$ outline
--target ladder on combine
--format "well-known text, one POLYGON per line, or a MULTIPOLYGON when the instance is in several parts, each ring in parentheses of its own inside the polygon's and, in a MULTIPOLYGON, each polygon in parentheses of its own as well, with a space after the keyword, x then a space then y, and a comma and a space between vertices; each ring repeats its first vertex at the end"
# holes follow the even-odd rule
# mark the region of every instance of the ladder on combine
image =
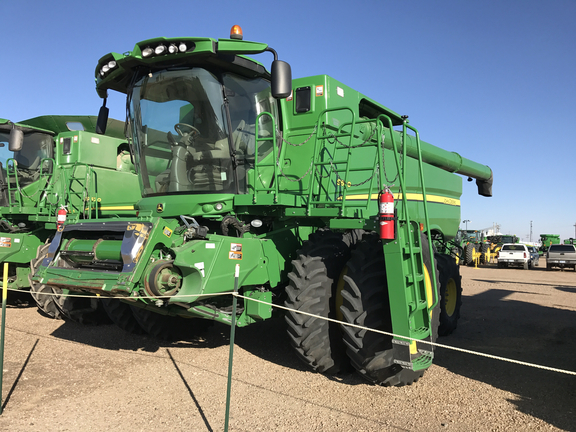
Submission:
POLYGON ((19 212, 29 212, 23 207, 33 207, 35 202, 37 205, 45 195, 45 191, 49 186, 49 181, 53 171, 49 167, 54 167, 54 159, 50 158, 41 159, 37 169, 33 170, 19 170, 17 161, 11 157, 6 163, 6 174, 8 207, 19 212), (33 192, 27 192, 22 188, 33 185, 33 192), (29 182, 21 182, 22 177, 28 177, 29 182), (23 201, 23 198, 27 199, 27 203, 23 201))
MULTIPOLYGON (((429 342, 435 340, 438 322, 434 322, 432 312, 439 304, 432 242, 429 230, 429 219, 419 135, 417 130, 412 128, 404 119, 400 136, 401 143, 406 143, 408 130, 415 134, 417 153, 417 165, 423 211, 423 221, 419 223, 412 218, 407 189, 407 145, 399 146, 391 117, 382 114, 376 119, 357 120, 353 111, 348 107, 326 109, 320 113, 315 130, 313 157, 310 168, 299 180, 310 174, 309 192, 306 198, 305 215, 294 208, 293 215, 330 218, 330 228, 341 229, 363 228, 377 225, 374 221, 377 211, 376 199, 385 186, 386 175, 383 155, 385 146, 392 151, 399 184, 396 191, 397 231, 395 240, 382 240, 387 274, 393 333, 400 335, 392 340, 394 349, 394 361, 406 369, 421 370, 432 365, 433 349, 429 342), (350 120, 336 128, 327 126, 323 120, 336 113, 341 117, 346 114, 350 120), (385 145, 384 138, 387 133, 391 141, 385 145)), ((274 204, 279 202, 278 180, 286 151, 285 146, 279 155, 276 137, 260 137, 256 128, 256 155, 260 142, 272 141, 275 156, 271 162, 260 163, 256 157, 254 169, 255 177, 259 177, 264 169, 273 170, 275 181, 268 187, 257 185, 256 178, 250 183, 255 184, 253 203, 262 203, 258 193, 263 192, 273 197, 274 204)))
POLYGON ((419 223, 412 217, 408 199, 407 170, 407 145, 399 146, 391 118, 381 114, 377 120, 356 120, 352 111, 348 108, 325 110, 318 118, 323 119, 328 112, 350 110, 352 121, 341 126, 334 132, 330 132, 318 121, 311 182, 307 206, 307 215, 335 217, 330 226, 334 227, 355 226, 341 218, 361 220, 362 227, 374 222, 376 202, 379 192, 384 190, 386 177, 383 154, 385 131, 392 139, 388 146, 392 150, 399 184, 396 193, 397 231, 395 240, 382 240, 388 281, 393 333, 406 337, 395 337, 393 341, 395 362, 406 368, 417 370, 425 369, 432 364, 433 348, 428 342, 435 340, 438 323, 433 318, 432 312, 439 302, 431 236, 428 230, 429 220, 423 165, 418 131, 404 121, 400 135, 402 143, 406 143, 408 129, 416 135, 418 176, 421 187, 423 221, 419 223), (363 193, 354 194, 355 190, 363 193))
POLYGON ((99 201, 93 183, 94 173, 92 168, 88 164, 82 163, 75 163, 70 170, 70 174, 64 183, 68 186, 67 191, 68 213, 77 214, 80 218, 87 219, 98 218, 98 209, 99 201))

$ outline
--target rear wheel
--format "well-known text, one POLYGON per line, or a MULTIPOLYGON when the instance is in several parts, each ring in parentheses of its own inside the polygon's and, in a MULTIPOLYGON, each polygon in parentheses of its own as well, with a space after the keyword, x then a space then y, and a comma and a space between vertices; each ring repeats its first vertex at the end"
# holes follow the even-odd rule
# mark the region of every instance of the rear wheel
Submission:
POLYGON ((336 318, 336 298, 337 285, 343 268, 350 255, 350 246, 356 243, 361 233, 357 231, 344 234, 323 229, 315 232, 298 252, 298 258, 292 261, 293 269, 288 276, 290 281, 286 291, 288 297, 285 306, 296 311, 287 311, 285 317, 288 335, 292 345, 300 359, 314 370, 322 373, 333 374, 347 368, 349 363, 338 324, 296 312, 299 311, 330 318, 336 318))
POLYGON ((59 319, 63 319, 64 317, 57 305, 56 297, 61 294, 61 290, 50 286, 33 281, 32 278, 38 268, 46 257, 49 249, 49 244, 39 246, 36 258, 31 261, 30 264, 31 271, 28 277, 30 285, 30 293, 35 301, 39 311, 43 314, 51 318, 59 319))
MULTIPOLYGON (((345 322, 391 333, 392 327, 387 282, 382 243, 376 236, 371 234, 365 236, 354 251, 347 265, 348 269, 342 293, 343 302, 341 311, 345 322)), ((394 363, 392 336, 343 325, 342 328, 348 355, 352 364, 360 375, 371 383, 389 386, 409 385, 418 380, 423 374, 425 370, 413 371, 394 363)), ((426 268, 427 284, 430 284, 429 272, 432 266, 428 242, 423 240, 423 255, 426 268)), ((436 341, 439 315, 438 305, 431 314, 432 339, 436 341)))
POLYGON ((129 304, 123 302, 119 299, 103 298, 101 301, 104 309, 108 316, 116 326, 129 333, 134 334, 145 334, 144 329, 139 324, 135 317, 129 304))
POLYGON ((480 244, 480 251, 482 254, 480 258, 482 263, 484 264, 488 263, 487 257, 486 255, 489 250, 489 245, 485 243, 481 243, 483 244, 480 244))
POLYGON ((465 247, 465 264, 468 265, 473 265, 474 261, 473 260, 473 255, 476 249, 475 250, 475 245, 471 243, 468 243, 465 247))
POLYGON ((438 267, 439 274, 440 306, 440 320, 438 332, 439 336, 446 336, 452 333, 456 329, 458 320, 460 316, 460 312, 462 301, 462 293, 461 278, 458 267, 452 257, 442 254, 435 254, 436 260, 438 267))

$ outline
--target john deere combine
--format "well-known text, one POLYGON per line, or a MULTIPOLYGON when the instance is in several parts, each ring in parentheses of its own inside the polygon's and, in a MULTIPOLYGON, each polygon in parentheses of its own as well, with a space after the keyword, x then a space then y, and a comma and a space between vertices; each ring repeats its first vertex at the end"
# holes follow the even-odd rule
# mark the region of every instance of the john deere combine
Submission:
MULTIPOLYGON (((547 251, 551 244, 560 244, 560 235, 554 234, 540 234, 540 240, 541 244, 538 250, 540 256, 544 255, 547 251)), ((564 240, 564 244, 573 244, 568 240, 564 240)))
POLYGON ((86 321, 97 305, 94 301, 54 295, 61 292, 57 289, 30 281, 30 274, 45 256, 48 250, 47 242, 56 232, 58 220, 78 221, 82 219, 100 219, 105 217, 135 214, 132 204, 140 198, 137 179, 124 136, 124 123, 116 120, 108 120, 108 136, 95 134, 96 116, 42 116, 16 123, 0 118, 0 261, 9 263, 9 289, 29 289, 40 310, 49 316, 59 318, 62 314, 80 321, 86 321))
MULTIPOLYGON (((109 90, 126 93, 132 148, 143 198, 137 203, 138 216, 107 222, 68 223, 56 235, 34 279, 46 285, 75 292, 120 298, 133 308, 116 308, 118 322, 137 309, 151 311, 148 320, 167 314, 230 323, 232 319, 232 295, 237 265, 240 305, 235 318, 239 327, 270 318, 273 304, 281 303, 293 310, 285 313, 289 336, 298 356, 317 372, 333 373, 349 361, 368 381, 385 385, 409 384, 418 379, 433 360, 432 340, 455 329, 459 313, 461 289, 457 265, 448 255, 433 254, 434 244, 445 244, 456 235, 460 218, 461 175, 476 178, 480 195, 491 196, 492 174, 490 168, 421 141, 417 132, 404 117, 325 74, 291 80, 290 68, 267 44, 245 41, 235 32, 230 39, 193 38, 158 38, 141 41, 127 54, 110 53, 101 58, 96 69, 96 90, 105 102, 109 90), (299 311, 395 333, 395 337, 335 324, 298 313, 299 311), (270 52, 274 57, 270 71, 247 56, 270 52)), ((108 109, 103 107, 100 119, 102 125, 108 109)))

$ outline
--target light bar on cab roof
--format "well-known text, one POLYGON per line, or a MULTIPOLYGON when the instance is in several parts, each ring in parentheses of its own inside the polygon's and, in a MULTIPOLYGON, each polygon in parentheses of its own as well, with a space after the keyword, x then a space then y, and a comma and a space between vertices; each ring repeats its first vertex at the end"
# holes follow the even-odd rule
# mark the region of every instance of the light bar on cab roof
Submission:
POLYGON ((115 60, 111 60, 103 65, 99 72, 100 76, 103 77, 109 72, 115 68, 117 67, 117 63, 115 60))
POLYGON ((149 45, 142 49, 141 54, 143 58, 149 58, 153 56, 158 56, 162 55, 182 53, 187 52, 192 52, 195 48, 195 44, 192 42, 185 42, 175 42, 169 43, 160 42, 154 45, 149 45))

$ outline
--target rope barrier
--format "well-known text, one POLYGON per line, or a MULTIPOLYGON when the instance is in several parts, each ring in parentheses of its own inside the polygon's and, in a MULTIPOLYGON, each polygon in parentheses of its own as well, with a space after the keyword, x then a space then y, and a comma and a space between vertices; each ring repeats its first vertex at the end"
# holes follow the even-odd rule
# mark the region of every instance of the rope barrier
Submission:
MULTIPOLYGON (((409 340, 419 341, 419 339, 412 338, 405 336, 393 333, 344 322, 331 318, 321 316, 297 310, 280 305, 270 303, 253 298, 247 297, 235 292, 228 292, 224 293, 183 295, 178 297, 211 297, 227 295, 231 295, 246 300, 261 303, 279 309, 289 311, 339 324, 398 338, 409 340)), ((464 353, 525 366, 569 375, 576 376, 576 372, 518 360, 453 346, 438 343, 427 340, 427 343, 434 346, 464 353)), ((154 297, 154 298, 142 296, 126 297, 109 297, 97 295, 92 296, 88 295, 60 294, 52 293, 42 293, 39 295, 67 296, 72 297, 93 298, 128 299, 144 299, 151 300, 166 298, 170 298, 170 296, 154 297)), ((19 292, 21 290, 9 289, 9 291, 19 292)))

